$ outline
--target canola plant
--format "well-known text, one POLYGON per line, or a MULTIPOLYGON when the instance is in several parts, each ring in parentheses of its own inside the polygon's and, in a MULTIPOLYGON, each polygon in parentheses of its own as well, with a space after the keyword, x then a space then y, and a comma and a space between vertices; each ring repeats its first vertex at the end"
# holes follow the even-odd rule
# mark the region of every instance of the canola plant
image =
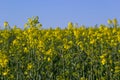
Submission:
POLYGON ((116 19, 110 20, 109 18, 108 22, 108 25, 105 25, 101 24, 100 26, 96 27, 75 26, 74 24, 70 22, 66 28, 62 29, 58 27, 54 29, 50 28, 48 29, 44 29, 42 28, 42 24, 38 22, 39 17, 32 17, 34 18, 29 18, 27 23, 25 24, 24 29, 21 29, 16 26, 12 28, 10 27, 8 22, 4 22, 4 29, 0 29, 0 80, 120 80, 120 26, 117 21, 116 19))

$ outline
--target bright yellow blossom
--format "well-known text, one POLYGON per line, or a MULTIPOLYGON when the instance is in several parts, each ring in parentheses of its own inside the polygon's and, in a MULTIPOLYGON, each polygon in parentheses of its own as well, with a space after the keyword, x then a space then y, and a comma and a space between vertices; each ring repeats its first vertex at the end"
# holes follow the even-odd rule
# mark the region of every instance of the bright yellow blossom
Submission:
POLYGON ((105 65, 106 63, 106 59, 103 58, 101 61, 102 65, 105 65))
POLYGON ((33 64, 32 63, 28 63, 27 68, 29 70, 33 68, 33 64))
POLYGON ((90 39, 90 44, 94 44, 95 42, 95 40, 93 38, 91 41, 90 39))
POLYGON ((8 26, 8 22, 5 21, 4 23, 4 27, 7 27, 8 26))
POLYGON ((49 56, 48 59, 49 62, 51 60, 49 56))
POLYGON ((1 67, 5 67, 7 65, 8 61, 8 59, 6 55, 4 55, 0 50, 0 65, 1 67))
POLYGON ((68 24, 68 29, 72 29, 73 28, 73 24, 74 23, 70 22, 68 24))
POLYGON ((49 49, 46 53, 46 55, 52 55, 52 49, 49 49))
POLYGON ((65 44, 64 47, 64 49, 68 50, 70 47, 70 45, 65 44))
POLYGON ((1 74, 4 76, 6 76, 8 74, 9 70, 8 68, 7 70, 6 70, 1 74))
POLYGON ((27 47, 25 47, 24 50, 25 53, 28 53, 29 51, 27 47))

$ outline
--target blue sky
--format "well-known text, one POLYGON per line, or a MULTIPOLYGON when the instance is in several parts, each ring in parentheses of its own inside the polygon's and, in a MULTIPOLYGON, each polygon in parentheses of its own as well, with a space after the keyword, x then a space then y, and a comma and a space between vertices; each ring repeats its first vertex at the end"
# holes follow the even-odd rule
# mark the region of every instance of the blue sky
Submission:
POLYGON ((78 23, 80 25, 93 26, 96 24, 107 24, 107 20, 110 19, 117 18, 120 23, 120 0, 0 0, 0 26, 3 26, 3 22, 6 21, 8 21, 10 26, 12 27, 12 26, 16 25, 21 28, 23 28, 25 22, 26 24, 27 20, 27 19, 33 16, 39 16, 39 22, 42 23, 43 27, 43 28, 47 28, 51 27, 56 28, 54 27, 58 26, 62 28, 63 28, 67 26, 68 22, 78 23))

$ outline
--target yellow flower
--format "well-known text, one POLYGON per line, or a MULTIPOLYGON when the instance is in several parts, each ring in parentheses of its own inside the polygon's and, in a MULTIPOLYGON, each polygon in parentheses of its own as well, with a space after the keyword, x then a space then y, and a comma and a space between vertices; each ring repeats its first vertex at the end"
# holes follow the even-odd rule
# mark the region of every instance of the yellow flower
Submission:
POLYGON ((8 68, 7 70, 6 70, 1 74, 4 76, 6 76, 8 74, 9 70, 8 68))
POLYGON ((4 23, 4 27, 7 27, 8 26, 8 22, 5 21, 4 23))
POLYGON ((82 36, 85 36, 85 32, 84 33, 83 31, 82 36))
POLYGON ((113 28, 112 32, 115 33, 117 32, 117 29, 115 28, 113 28))
POLYGON ((120 50, 117 51, 120 53, 120 50))
POLYGON ((77 39, 79 36, 79 31, 78 30, 74 30, 74 35, 77 39))
POLYGON ((103 58, 101 61, 101 62, 103 65, 106 64, 106 59, 103 58))
POLYGON ((102 59, 106 57, 107 55, 107 53, 102 54, 100 57, 102 59))
POLYGON ((120 71, 120 67, 118 66, 116 66, 115 69, 115 73, 119 73, 120 71))
POLYGON ((70 47, 70 46, 66 44, 65 46, 64 44, 64 49, 68 50, 70 47))
POLYGON ((7 56, 2 53, 1 52, 0 50, 0 65, 1 67, 5 67, 7 65, 8 61, 8 60, 7 56))
POLYGON ((84 50, 84 46, 83 45, 79 45, 81 50, 84 50))
POLYGON ((51 60, 49 56, 48 59, 49 62, 51 60))
POLYGON ((27 66, 28 71, 29 70, 33 68, 33 64, 31 63, 30 62, 27 66))
POLYGON ((71 41, 69 41, 68 44, 71 45, 74 43, 71 41))
POLYGON ((3 74, 5 77, 8 73, 9 72, 3 72, 3 74))
POLYGON ((52 49, 49 49, 46 53, 46 55, 51 55, 52 51, 52 49))
POLYGON ((76 44, 81 48, 79 49, 84 50, 84 43, 81 41, 76 44))
POLYGON ((39 41, 38 44, 38 46, 39 48, 44 46, 44 42, 43 41, 39 41))
POLYGON ((91 41, 90 39, 90 44, 94 44, 95 42, 95 40, 93 38, 91 41))
POLYGON ((104 55, 101 55, 100 58, 103 59, 104 57, 104 55))
POLYGON ((29 51, 27 47, 25 47, 24 50, 25 53, 28 53, 29 51))
POLYGON ((16 45, 20 43, 15 39, 14 41, 13 39, 13 45, 16 45))
POLYGON ((112 60, 108 61, 110 62, 111 65, 113 61, 112 60))
POLYGON ((68 24, 68 29, 72 29, 73 28, 73 24, 74 23, 70 22, 68 24))
POLYGON ((0 44, 3 43, 3 40, 0 40, 0 44))
POLYGON ((120 66, 116 66, 115 69, 116 70, 120 70, 120 66))

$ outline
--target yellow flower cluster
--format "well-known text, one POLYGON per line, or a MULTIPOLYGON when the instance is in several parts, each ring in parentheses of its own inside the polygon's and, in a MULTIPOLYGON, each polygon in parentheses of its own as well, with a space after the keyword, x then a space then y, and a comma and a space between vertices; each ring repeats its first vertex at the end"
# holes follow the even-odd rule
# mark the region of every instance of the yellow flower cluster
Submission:
POLYGON ((7 63, 8 63, 8 59, 6 55, 0 50, 0 66, 2 67, 6 67, 7 63))

